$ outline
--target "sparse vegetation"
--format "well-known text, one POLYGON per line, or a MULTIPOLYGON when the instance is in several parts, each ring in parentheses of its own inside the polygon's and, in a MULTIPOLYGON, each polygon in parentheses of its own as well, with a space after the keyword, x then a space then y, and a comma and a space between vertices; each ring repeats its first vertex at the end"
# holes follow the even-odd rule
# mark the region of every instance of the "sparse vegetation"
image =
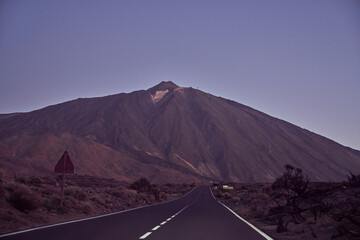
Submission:
POLYGON ((309 183, 308 179, 303 174, 302 170, 299 168, 295 168, 290 165, 285 165, 285 171, 283 175, 279 178, 272 184, 272 188, 274 191, 271 195, 271 199, 276 203, 275 207, 271 208, 269 213, 272 217, 273 221, 277 224, 277 230, 279 233, 282 232, 287 231, 287 225, 291 222, 298 224, 304 222, 305 220, 304 216, 302 216, 303 212, 306 211, 308 206, 304 207, 302 203, 304 202, 310 192, 308 187, 309 183))
POLYGON ((79 187, 74 186, 70 186, 64 190, 65 197, 66 196, 70 197, 76 200, 82 201, 86 201, 87 199, 87 194, 83 192, 81 188, 79 187))
POLYGON ((22 211, 21 212, 34 210, 38 208, 41 204, 41 199, 35 194, 30 191, 26 186, 16 185, 11 185, 8 189, 10 193, 8 200, 10 204, 20 211, 22 211))
POLYGON ((338 232, 334 237, 339 237, 346 236, 350 239, 360 239, 360 174, 355 175, 350 172, 350 176, 348 178, 348 182, 344 184, 343 188, 343 192, 348 193, 344 196, 342 196, 336 204, 332 204, 328 211, 331 217, 336 221, 340 223, 337 228, 338 232))
POLYGON ((81 212, 82 212, 87 215, 89 215, 93 213, 94 211, 94 209, 92 205, 88 203, 84 204, 81 208, 81 212))
POLYGON ((95 215, 105 214, 139 206, 151 204, 173 198, 181 195, 191 190, 196 185, 184 184, 176 184, 158 185, 152 184, 146 179, 140 179, 130 184, 126 182, 122 182, 112 179, 107 179, 89 176, 69 175, 67 178, 64 195, 64 206, 60 208, 60 188, 61 178, 51 177, 22 177, 0 182, 0 233, 14 231, 36 226, 95 215))
POLYGON ((280 177, 272 184, 233 184, 234 190, 225 190, 218 187, 213 187, 214 195, 220 199, 239 214, 261 228, 275 239, 280 240, 317 239, 325 240, 334 239, 339 240, 360 239, 360 193, 359 176, 351 173, 347 181, 336 183, 316 183, 310 182, 301 169, 286 164, 284 174, 280 177))
POLYGON ((348 177, 348 184, 346 184, 350 187, 354 187, 355 188, 360 187, 360 174, 358 174, 356 175, 350 172, 350 175, 348 177))
POLYGON ((147 193, 153 195, 156 200, 159 200, 160 198, 160 192, 156 185, 152 185, 146 178, 142 178, 136 181, 131 184, 130 188, 139 191, 137 192, 147 193))

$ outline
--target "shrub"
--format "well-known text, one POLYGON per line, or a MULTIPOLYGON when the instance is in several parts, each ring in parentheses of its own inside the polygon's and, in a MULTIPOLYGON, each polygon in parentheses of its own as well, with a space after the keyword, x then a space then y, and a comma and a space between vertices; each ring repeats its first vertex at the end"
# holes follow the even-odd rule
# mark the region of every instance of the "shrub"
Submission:
POLYGON ((16 182, 28 185, 39 186, 41 186, 43 184, 43 180, 39 177, 29 176, 31 177, 19 177, 15 179, 16 182))
POLYGON ((84 204, 81 208, 81 212, 87 215, 91 214, 95 211, 94 210, 93 206, 88 203, 84 204))
POLYGON ((249 189, 248 192, 251 193, 258 193, 258 189, 252 188, 253 189, 249 189))
POLYGON ((232 198, 231 194, 229 192, 225 192, 223 196, 223 197, 225 200, 230 199, 232 198))
POLYGON ((294 222, 296 224, 303 222, 306 219, 301 215, 305 210, 300 207, 300 205, 307 196, 310 191, 308 187, 309 182, 308 178, 303 175, 302 169, 294 167, 290 165, 285 165, 285 171, 283 175, 275 181, 272 185, 272 189, 276 191, 272 195, 272 200, 276 203, 276 207, 270 209, 270 214, 277 225, 277 232, 282 232, 287 231, 287 226, 290 222, 294 222))
POLYGON ((69 213, 69 210, 67 208, 63 207, 57 207, 57 213, 63 215, 69 213))
POLYGON ((9 200, 10 204, 20 211, 24 212, 24 211, 37 209, 41 204, 41 199, 37 195, 33 193, 28 189, 24 186, 16 186, 11 189, 10 197, 9 195, 9 200))
POLYGON ((60 199, 58 198, 53 197, 53 198, 48 199, 44 201, 43 206, 44 207, 49 211, 56 210, 59 208, 60 203, 60 199))
POLYGON ((41 178, 37 177, 29 177, 25 179, 25 183, 28 185, 38 186, 38 187, 42 185, 43 184, 43 180, 41 178))
POLYGON ((137 180, 131 184, 130 188, 141 192, 145 192, 149 190, 151 187, 151 185, 149 181, 145 178, 140 178, 142 179, 137 180))
POLYGON ((138 191, 139 192, 147 193, 153 195, 157 201, 160 197, 160 192, 156 185, 152 185, 146 178, 142 178, 136 181, 131 184, 130 188, 138 191))
POLYGON ((276 189, 281 190, 285 190, 286 192, 287 197, 303 197, 306 192, 307 192, 308 188, 309 181, 308 178, 303 175, 302 169, 298 168, 294 168, 294 167, 290 165, 286 165, 284 166, 286 170, 283 175, 279 178, 273 183, 272 187, 275 191, 276 189))
POLYGON ((70 186, 72 187, 69 187, 64 190, 64 194, 67 196, 70 196, 77 200, 82 201, 83 201, 87 200, 87 196, 86 193, 85 193, 78 187, 70 186))
POLYGON ((347 185, 350 187, 360 187, 360 174, 358 174, 356 175, 351 172, 350 171, 350 176, 348 176, 348 180, 347 185))

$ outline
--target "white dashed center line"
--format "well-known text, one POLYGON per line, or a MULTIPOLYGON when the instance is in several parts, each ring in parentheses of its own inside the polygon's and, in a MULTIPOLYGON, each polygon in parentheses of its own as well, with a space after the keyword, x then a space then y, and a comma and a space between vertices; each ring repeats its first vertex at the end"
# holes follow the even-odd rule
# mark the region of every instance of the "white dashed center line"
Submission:
POLYGON ((160 225, 159 225, 155 227, 151 230, 153 231, 158 230, 156 229, 160 228, 160 225))
POLYGON ((190 205, 188 205, 182 209, 175 214, 171 217, 161 223, 153 228, 152 229, 150 232, 148 232, 141 236, 139 239, 144 239, 148 237, 152 232, 151 231, 155 231, 160 228, 160 227, 164 225, 175 217, 187 208, 190 205))
POLYGON ((149 236, 152 232, 147 232, 147 233, 140 237, 139 239, 144 239, 149 236))

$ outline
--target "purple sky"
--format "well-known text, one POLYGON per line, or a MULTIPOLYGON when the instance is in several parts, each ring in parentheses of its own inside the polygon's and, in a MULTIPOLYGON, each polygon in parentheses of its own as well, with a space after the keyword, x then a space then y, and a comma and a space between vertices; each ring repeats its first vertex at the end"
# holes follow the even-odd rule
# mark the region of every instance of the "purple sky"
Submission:
POLYGON ((322 0, 312 1, 259 1, 255 0, 241 1, 180 0, 148 1, 131 0, 127 1, 55 0, 0 0, 0 113, 29 111, 80 97, 100 96, 149 88, 164 80, 170 80, 181 86, 190 86, 220 96, 234 100, 332 139, 342 144, 360 150, 360 1, 322 0))

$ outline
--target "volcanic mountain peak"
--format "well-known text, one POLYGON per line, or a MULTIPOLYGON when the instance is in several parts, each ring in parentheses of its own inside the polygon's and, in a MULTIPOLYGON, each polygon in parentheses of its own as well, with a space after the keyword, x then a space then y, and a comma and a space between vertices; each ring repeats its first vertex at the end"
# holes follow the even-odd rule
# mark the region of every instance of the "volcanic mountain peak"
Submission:
POLYGON ((150 95, 153 102, 156 103, 160 101, 167 93, 169 93, 173 92, 173 90, 179 89, 179 86, 178 86, 174 83, 170 81, 162 81, 162 82, 155 86, 147 90, 148 91, 150 92, 150 95))
POLYGON ((171 81, 162 81, 162 82, 155 86, 147 90, 150 91, 152 93, 156 93, 156 91, 161 91, 172 90, 177 88, 180 87, 171 81))
POLYGON ((120 179, 133 179, 147 177, 156 182, 165 182, 174 181, 179 182, 202 181, 211 179, 250 182, 263 181, 272 181, 282 174, 283 165, 288 164, 301 168, 314 180, 323 181, 345 179, 349 171, 360 172, 360 151, 346 148, 330 140, 281 120, 272 117, 244 105, 191 88, 178 86, 170 81, 161 83, 147 90, 136 91, 128 94, 120 94, 97 98, 80 99, 52 106, 29 113, 0 115, 0 169, 5 169, 10 174, 46 173, 51 170, 64 149, 68 149, 78 169, 78 173, 112 177, 120 179))

